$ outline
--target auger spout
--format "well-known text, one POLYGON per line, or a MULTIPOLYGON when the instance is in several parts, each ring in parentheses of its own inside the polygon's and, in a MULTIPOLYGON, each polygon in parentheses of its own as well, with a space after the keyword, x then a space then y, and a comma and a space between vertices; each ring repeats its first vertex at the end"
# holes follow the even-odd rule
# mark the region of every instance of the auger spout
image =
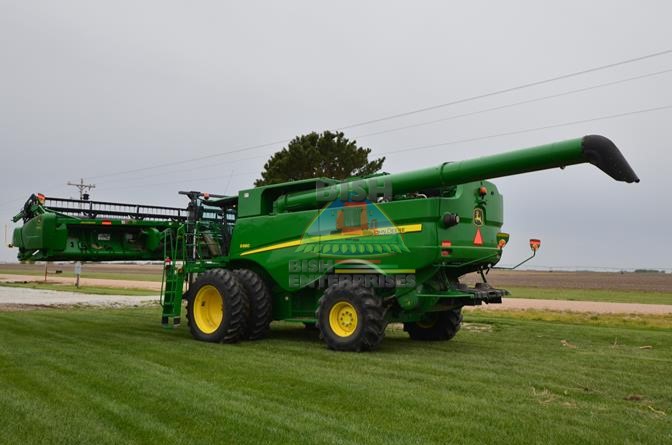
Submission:
MULTIPOLYGON (((357 180, 358 188, 369 191, 380 187, 381 179, 390 184, 395 195, 416 192, 427 189, 443 187, 496 178, 585 163, 591 163, 616 180, 631 183, 640 181, 622 154, 612 141, 605 137, 597 135, 590 135, 584 137, 456 162, 446 162, 436 166, 412 171, 357 180)), ((304 191, 283 195, 277 199, 275 209, 279 212, 318 208, 324 201, 323 196, 342 196, 347 193, 352 181, 344 181, 319 190, 304 191)))

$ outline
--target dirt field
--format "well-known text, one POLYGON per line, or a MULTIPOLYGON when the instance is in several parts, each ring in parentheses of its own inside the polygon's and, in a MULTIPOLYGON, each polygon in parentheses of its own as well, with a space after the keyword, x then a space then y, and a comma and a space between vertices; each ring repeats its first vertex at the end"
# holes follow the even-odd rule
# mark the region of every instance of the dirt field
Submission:
POLYGON ((509 310, 525 310, 529 309, 538 310, 580 312, 606 314, 650 314, 657 315, 672 314, 672 305, 654 304, 624 303, 584 301, 552 300, 535 299, 513 298, 504 298, 501 304, 495 304, 470 307, 464 307, 468 310, 476 309, 488 311, 509 310))
MULTIPOLYGON (((487 278, 497 287, 534 287, 560 289, 597 289, 631 291, 645 291, 672 292, 672 274, 662 273, 640 273, 628 272, 624 273, 604 272, 554 272, 532 271, 514 271, 492 270, 487 278)), ((476 275, 472 274, 468 279, 472 281, 476 279, 476 275)))

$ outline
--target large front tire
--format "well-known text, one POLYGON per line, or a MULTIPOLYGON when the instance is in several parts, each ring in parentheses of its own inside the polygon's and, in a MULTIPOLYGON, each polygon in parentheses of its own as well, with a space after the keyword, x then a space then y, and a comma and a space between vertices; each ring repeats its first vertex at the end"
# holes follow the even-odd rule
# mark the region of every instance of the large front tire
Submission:
POLYGON ((411 339, 425 341, 444 341, 452 339, 457 333, 460 330, 463 318, 461 308, 438 312, 431 312, 426 314, 424 319, 417 322, 404 323, 404 330, 407 331, 411 339))
POLYGON ((385 329, 384 311, 381 299, 376 297, 372 289, 350 283, 338 283, 327 288, 319 301, 318 308, 316 312, 317 326, 320 332, 320 337, 330 349, 342 351, 366 351, 374 349, 383 340, 385 329))
POLYGON ((214 269, 201 274, 191 286, 187 298, 187 316, 191 333, 194 338, 202 341, 232 343, 239 341, 245 330, 246 314, 246 295, 236 276, 231 271, 224 269, 214 269))

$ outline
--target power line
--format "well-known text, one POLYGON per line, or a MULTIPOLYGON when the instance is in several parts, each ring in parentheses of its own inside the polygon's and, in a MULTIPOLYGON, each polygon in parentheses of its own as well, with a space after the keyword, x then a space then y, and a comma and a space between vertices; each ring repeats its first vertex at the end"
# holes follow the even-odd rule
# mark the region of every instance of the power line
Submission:
MULTIPOLYGON (((672 49, 642 56, 587 69, 513 87, 461 99, 454 101, 362 122, 341 127, 337 130, 352 128, 432 110, 518 90, 572 77, 660 56, 672 53, 672 49)), ((88 178, 99 178, 139 172, 175 165, 210 159, 228 154, 247 151, 277 145, 290 141, 292 139, 284 139, 272 142, 239 148, 232 150, 179 161, 175 161, 106 174, 92 176, 88 178)), ((442 145, 480 140, 524 132, 569 125, 617 117, 622 115, 614 115, 598 118, 531 129, 450 142, 442 145)), ((531 100, 535 101, 592 89, 636 79, 661 74, 670 70, 666 70, 658 72, 594 86, 531 100)), ((445 119, 418 124, 415 126, 426 125, 440 121, 471 115, 531 102, 529 100, 520 102, 450 117, 445 119)), ((17 199, 0 203, 0 207, 21 200, 17 199)), ((398 131, 402 129, 410 128, 413 126, 407 126, 388 130, 384 132, 398 131)), ((267 156, 262 155, 240 159, 233 162, 267 156)), ((377 132, 359 136, 359 138, 382 133, 377 132)), ((655 111, 651 109, 634 112, 634 114, 642 112, 655 111)), ((438 145, 433 144, 429 146, 422 146, 420 149, 438 145)), ((387 153, 392 154, 400 151, 387 153)))
MULTIPOLYGON (((161 176, 168 176, 166 175, 185 173, 185 169, 181 168, 183 169, 178 169, 166 171, 149 175, 145 174, 141 176, 129 178, 118 178, 105 181, 101 183, 99 181, 98 185, 106 185, 117 182, 123 182, 135 180, 143 180, 149 178, 161 176)), ((211 168, 219 166, 226 165, 239 161, 240 159, 236 160, 228 160, 220 162, 215 163, 211 163, 201 167, 203 168, 211 168)))
POLYGON ((514 107, 521 105, 528 104, 578 93, 597 89, 655 76, 672 72, 672 69, 666 69, 660 71, 599 84, 587 87, 575 89, 559 93, 522 101, 515 102, 499 106, 482 109, 475 111, 451 116, 444 118, 398 127, 360 135, 353 137, 356 139, 384 134, 414 128, 445 122, 456 119, 514 107))
MULTIPOLYGON (((490 139, 500 137, 527 133, 542 130, 598 121, 618 118, 669 109, 672 109, 672 105, 666 105, 655 107, 608 115, 542 126, 493 134, 482 136, 442 142, 438 143, 404 148, 380 153, 377 155, 393 155, 401 153, 421 150, 464 143, 490 139)), ((144 188, 165 185, 172 185, 177 182, 173 179, 172 181, 146 184, 135 185, 127 187, 113 187, 112 189, 144 188)), ((217 179, 221 179, 222 175, 208 177, 199 177, 183 179, 183 181, 199 180, 203 181, 217 179)), ((240 176, 254 174, 257 172, 240 172, 242 173, 230 174, 229 183, 232 176, 240 176)), ((17 199, 13 201, 7 201, 0 203, 0 207, 4 207, 4 205, 21 200, 17 199)))
POLYGON ((144 171, 152 169, 181 164, 210 159, 228 154, 247 151, 284 143, 289 141, 292 139, 286 139, 284 140, 276 141, 252 146, 248 146, 239 148, 225 152, 216 153, 208 155, 177 161, 173 161, 161 164, 121 171, 105 174, 90 176, 86 179, 107 177, 144 171))
MULTIPOLYGON (((21 201, 25 202, 27 199, 27 197, 20 197, 22 198, 17 198, 0 202, 0 208, 5 208, 12 204, 12 205, 17 202, 21 201)), ((51 187, 46 187, 44 188, 45 192, 48 189, 53 189, 60 190, 64 188, 63 184, 59 184, 51 187)))
POLYGON ((570 78, 593 72, 599 71, 656 57, 672 53, 672 49, 662 51, 625 60, 565 74, 542 80, 490 92, 431 106, 396 114, 357 123, 351 124, 337 128, 337 130, 344 130, 398 118, 451 106, 506 93, 570 78))
MULTIPOLYGON (((585 123, 611 119, 663 110, 672 108, 672 104, 663 106, 637 110, 621 113, 602 116, 536 127, 470 138, 442 142, 434 144, 410 147, 385 152, 377 153, 377 155, 394 155, 400 153, 420 150, 469 142, 484 140, 493 138, 520 134, 542 130, 585 123)), ((176 184, 174 180, 169 182, 153 183, 122 188, 122 189, 129 188, 147 187, 176 184)), ((201 180, 221 179, 222 175, 203 178, 190 178, 184 180, 192 180, 196 179, 201 180)), ((257 171, 232 174, 232 176, 241 176, 251 174, 256 174, 257 171)))
MULTIPOLYGON (((639 80, 672 72, 672 68, 659 71, 598 84, 586 87, 574 89, 559 93, 526 100, 478 110, 471 112, 459 114, 443 118, 389 129, 375 132, 357 135, 352 138, 357 139, 384 134, 450 121, 460 118, 467 117, 514 107, 579 93, 620 84, 636 80, 639 80)), ((222 165, 229 165, 233 163, 267 157, 269 154, 261 154, 207 165, 206 168, 222 165)), ((143 179, 171 174, 178 174, 185 171, 181 169, 150 175, 144 175, 143 177, 134 179, 143 179)), ((126 178, 120 178, 105 182, 104 184, 130 180, 126 178)))
MULTIPOLYGON (((542 126, 475 137, 418 146, 408 147, 395 150, 378 153, 376 155, 395 155, 401 153, 421 150, 470 142, 492 139, 498 137, 508 136, 521 134, 548 129, 604 120, 612 119, 640 114, 664 110, 672 108, 672 104, 663 106, 655 107, 608 115, 542 126)), ((112 187, 109 189, 123 189, 153 187, 154 186, 176 184, 175 180, 165 182, 134 185, 126 187, 112 187)), ((182 181, 200 180, 203 181, 221 178, 222 175, 208 177, 197 177, 182 179, 182 181)), ((0 203, 0 207, 21 200, 21 198, 0 203)), ((257 172, 244 172, 231 175, 232 176, 241 176, 250 174, 254 174, 257 172)), ((263 157, 265 155, 255 157, 263 157)))
POLYGON ((472 142, 505 136, 515 135, 542 130, 562 127, 585 123, 611 119, 640 114, 668 109, 672 108, 672 105, 667 105, 663 106, 609 115, 548 125, 525 129, 499 133, 489 135, 437 143, 419 146, 404 148, 396 150, 379 153, 379 155, 392 155, 404 152, 414 151, 468 142, 472 142))
MULTIPOLYGON (((154 177, 166 176, 172 174, 186 173, 190 171, 183 169, 178 169, 165 172, 162 172, 150 175, 143 175, 142 177, 128 178, 122 178, 114 179, 98 184, 100 185, 104 185, 122 182, 141 180, 154 177)), ((267 158, 269 154, 262 154, 258 155, 220 162, 203 166, 200 168, 210 168, 225 165, 230 165, 238 162, 255 159, 263 158, 267 158)), ((173 182, 182 179, 176 178, 173 182)), ((112 188, 116 188, 114 185, 112 188)))
MULTIPOLYGON (((459 104, 470 102, 476 100, 553 82, 578 76, 585 74, 653 58, 672 53, 672 49, 666 50, 595 67, 561 75, 546 79, 490 92, 432 106, 409 111, 339 127, 337 131, 358 127, 420 113, 459 104)), ((291 141, 292 137, 272 142, 243 147, 223 152, 159 164, 143 167, 104 174, 89 176, 87 179, 107 177, 139 172, 146 171, 152 169, 204 160, 222 156, 233 153, 242 152, 285 143, 291 141)))
MULTIPOLYGON (((578 124, 618 118, 631 115, 663 110, 672 107, 672 105, 667 106, 650 108, 623 113, 614 114, 579 120, 554 124, 531 128, 500 133, 484 136, 477 136, 472 138, 462 139, 434 144, 416 146, 408 148, 404 148, 397 150, 374 153, 378 156, 391 155, 404 152, 436 147, 446 145, 453 145, 468 142, 472 142, 489 139, 502 136, 509 136, 554 128, 565 127, 578 124)), ((251 156, 244 158, 236 159, 232 161, 228 161, 229 164, 244 161, 266 157, 267 155, 263 154, 261 155, 251 156)), ((189 178, 188 180, 199 178, 189 178)), ((153 176, 161 176, 160 174, 153 176)), ((167 184, 163 182, 159 184, 167 184)), ((250 172, 253 174, 257 172, 250 172)), ((239 176, 237 173, 235 176, 239 176)))
MULTIPOLYGON (((153 183, 134 185, 126 187, 113 187, 108 189, 115 190, 145 188, 163 185, 175 185, 179 182, 173 179, 172 181, 153 183)), ((192 181, 196 180, 201 181, 206 181, 216 179, 222 179, 224 175, 220 175, 205 177, 195 177, 184 179, 178 181, 192 181)), ((229 179, 236 176, 241 176, 252 175, 258 173, 256 170, 251 172, 241 172, 229 175, 229 179)))

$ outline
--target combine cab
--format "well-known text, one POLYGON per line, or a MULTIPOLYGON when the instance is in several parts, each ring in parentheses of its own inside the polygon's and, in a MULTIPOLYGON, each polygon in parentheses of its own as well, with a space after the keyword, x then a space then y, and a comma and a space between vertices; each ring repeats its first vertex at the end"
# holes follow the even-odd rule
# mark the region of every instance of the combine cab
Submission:
MULTIPOLYGON (((21 261, 48 260, 126 261, 141 260, 164 260, 164 284, 162 292, 162 322, 166 327, 180 324, 183 300, 187 300, 187 316, 192 335, 201 341, 228 342, 265 337, 271 320, 287 320, 316 326, 328 347, 337 350, 371 350, 381 342, 388 322, 400 322, 413 340, 449 340, 460 330, 462 306, 499 303, 507 291, 489 286, 484 274, 498 263, 510 236, 503 232, 503 199, 496 186, 487 179, 590 162, 615 179, 629 183, 640 181, 613 143, 600 135, 577 139, 403 173, 344 181, 321 178, 241 190, 237 196, 208 195, 197 192, 180 192, 190 199, 185 209, 152 206, 58 199, 33 194, 14 221, 23 220, 23 226, 15 229, 13 240, 21 261), (484 280, 472 289, 459 282, 461 275, 478 271, 484 280)), ((530 246, 535 254, 541 242, 531 239, 530 246)))

